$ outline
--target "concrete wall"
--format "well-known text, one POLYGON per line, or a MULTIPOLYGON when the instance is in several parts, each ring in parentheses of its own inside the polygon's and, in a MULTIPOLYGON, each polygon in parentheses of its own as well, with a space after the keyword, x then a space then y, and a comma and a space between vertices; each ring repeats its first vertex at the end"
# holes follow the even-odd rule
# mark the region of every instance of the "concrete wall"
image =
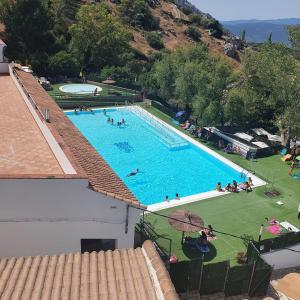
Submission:
POLYGON ((132 247, 134 242, 134 228, 139 219, 140 211, 133 208, 129 208, 129 215, 128 234, 125 233, 126 213, 127 203, 114 199, 92 191, 87 186, 87 181, 79 179, 0 179, 0 186, 0 257, 11 256, 46 255, 80 251, 80 239, 84 238, 99 239, 104 238, 117 239, 117 248, 132 247))
MULTIPOLYGON (((273 269, 278 269, 294 267, 299 267, 300 265, 300 254, 299 252, 295 252, 288 250, 283 250, 285 249, 282 250, 274 251, 267 253, 261 255, 262 258, 269 264, 275 268, 273 269)), ((298 251, 300 251, 300 244, 296 245, 288 248, 298 251)))
POLYGON ((6 63, 0 62, 0 74, 8 74, 9 72, 9 70, 8 63, 6 63))

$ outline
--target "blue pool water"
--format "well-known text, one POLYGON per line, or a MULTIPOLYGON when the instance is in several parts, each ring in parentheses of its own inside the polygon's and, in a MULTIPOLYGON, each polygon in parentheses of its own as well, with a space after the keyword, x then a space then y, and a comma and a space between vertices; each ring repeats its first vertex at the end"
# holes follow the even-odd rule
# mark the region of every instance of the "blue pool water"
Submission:
POLYGON ((184 139, 171 130, 156 121, 150 121, 147 117, 135 113, 126 108, 108 109, 106 117, 101 109, 93 112, 83 112, 76 114, 72 112, 66 112, 67 116, 119 176, 142 204, 148 205, 163 202, 167 194, 171 200, 175 198, 176 193, 183 197, 214 190, 217 182, 224 184, 234 181, 242 182, 241 173, 184 139), (106 122, 108 117, 113 118, 115 123, 125 118, 126 125, 118 126, 106 122), (139 167, 140 172, 136 176, 126 177, 126 175, 139 167))
POLYGON ((89 84, 68 84, 63 86, 62 86, 59 88, 62 92, 76 94, 90 94, 94 92, 96 88, 99 93, 102 89, 101 87, 95 85, 89 84))

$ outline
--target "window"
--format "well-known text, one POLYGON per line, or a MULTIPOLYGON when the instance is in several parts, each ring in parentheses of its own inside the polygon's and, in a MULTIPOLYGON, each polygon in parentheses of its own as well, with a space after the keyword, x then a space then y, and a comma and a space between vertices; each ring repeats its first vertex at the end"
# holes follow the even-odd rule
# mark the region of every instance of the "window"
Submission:
POLYGON ((95 251, 98 252, 102 250, 104 251, 109 250, 115 250, 116 246, 116 240, 114 239, 81 239, 81 253, 87 252, 91 252, 95 251))

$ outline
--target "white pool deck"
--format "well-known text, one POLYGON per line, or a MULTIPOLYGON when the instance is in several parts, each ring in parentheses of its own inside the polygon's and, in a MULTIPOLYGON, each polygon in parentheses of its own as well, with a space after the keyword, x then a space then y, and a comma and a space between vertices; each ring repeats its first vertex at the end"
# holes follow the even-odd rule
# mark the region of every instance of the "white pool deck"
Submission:
MULTIPOLYGON (((252 177, 253 187, 254 188, 268 184, 266 182, 255 175, 249 171, 243 168, 222 156, 214 151, 203 144, 190 137, 184 133, 170 125, 158 118, 139 106, 119 106, 117 107, 94 108, 96 109, 94 110, 112 109, 135 108, 131 110, 135 114, 135 109, 148 116, 154 119, 186 140, 192 144, 200 148, 237 171, 245 174, 245 177, 252 177)), ((230 194, 230 192, 219 192, 214 190, 206 192, 183 197, 179 199, 172 199, 169 201, 164 201, 159 203, 148 205, 147 208, 149 211, 153 212, 171 208, 204 200, 211 198, 219 197, 224 196, 230 194)), ((65 112, 70 112, 74 110, 65 110, 65 112)))

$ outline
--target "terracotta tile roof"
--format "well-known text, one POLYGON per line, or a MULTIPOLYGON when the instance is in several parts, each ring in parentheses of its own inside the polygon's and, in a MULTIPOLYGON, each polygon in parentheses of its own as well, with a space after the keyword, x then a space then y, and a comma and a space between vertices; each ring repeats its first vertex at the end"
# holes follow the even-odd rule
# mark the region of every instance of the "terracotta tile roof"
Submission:
POLYGON ((11 258, 4 258, 0 260, 0 295, 1 299, 20 299, 24 300, 45 299, 101 299, 114 300, 118 299, 139 300, 153 300, 158 299, 175 300, 179 299, 172 284, 168 273, 165 267, 161 261, 151 242, 147 241, 142 248, 132 249, 126 249, 111 251, 101 252, 65 254, 52 256, 46 256, 11 258), (149 263, 149 252, 151 256, 151 263, 149 263), (153 272, 153 266, 156 272, 153 272))
POLYGON ((26 175, 24 174, 37 175, 42 173, 45 175, 64 175, 63 171, 32 115, 25 103, 15 84, 9 75, 4 75, 0 77, 0 133, 1 137, 0 142, 0 175, 26 175))
POLYGON ((51 122, 48 126, 76 170, 79 174, 79 168, 82 168, 87 175, 89 180, 90 186, 93 190, 115 198, 121 200, 128 202, 135 205, 140 205, 139 201, 134 196, 123 182, 105 161, 90 144, 86 139, 65 115, 64 113, 55 102, 40 85, 34 77, 29 73, 24 72, 20 70, 16 70, 17 74, 21 80, 26 89, 33 98, 37 105, 42 111, 46 108, 50 109, 51 122))

